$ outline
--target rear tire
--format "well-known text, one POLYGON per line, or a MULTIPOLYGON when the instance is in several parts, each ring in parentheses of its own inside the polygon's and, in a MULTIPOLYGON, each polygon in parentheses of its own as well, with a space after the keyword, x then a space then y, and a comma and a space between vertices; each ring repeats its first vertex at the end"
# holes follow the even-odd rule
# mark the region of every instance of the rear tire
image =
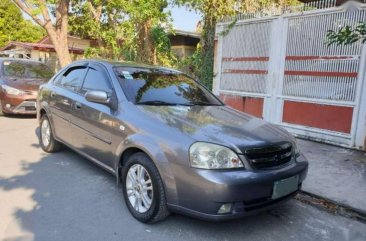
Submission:
POLYGON ((49 119, 45 113, 41 118, 40 125, 40 134, 39 138, 41 147, 45 152, 51 153, 59 151, 63 148, 62 144, 55 139, 52 130, 51 125, 49 119))
POLYGON ((122 173, 123 193, 126 204, 131 214, 139 221, 145 223, 153 223, 161 221, 168 217, 170 213, 167 208, 165 192, 163 182, 157 169, 152 160, 144 153, 140 152, 130 156, 124 166, 122 173))

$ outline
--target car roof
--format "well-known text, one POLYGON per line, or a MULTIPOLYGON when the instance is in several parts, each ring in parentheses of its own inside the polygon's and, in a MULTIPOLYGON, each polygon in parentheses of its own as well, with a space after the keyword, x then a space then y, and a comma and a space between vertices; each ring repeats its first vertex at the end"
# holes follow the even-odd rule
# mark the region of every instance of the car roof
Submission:
POLYGON ((87 62, 94 63, 100 63, 106 65, 108 65, 114 67, 127 67, 144 68, 160 70, 173 72, 178 73, 182 73, 181 71, 174 69, 166 67, 152 65, 146 64, 138 63, 127 61, 112 61, 108 60, 92 59, 82 59, 84 60, 79 60, 72 63, 83 63, 87 62))

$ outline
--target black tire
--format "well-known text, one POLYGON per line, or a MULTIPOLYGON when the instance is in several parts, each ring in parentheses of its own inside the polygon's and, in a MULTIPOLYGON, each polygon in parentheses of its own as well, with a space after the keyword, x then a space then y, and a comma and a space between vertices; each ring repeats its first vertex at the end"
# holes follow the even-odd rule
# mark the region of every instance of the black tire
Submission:
POLYGON ((6 116, 6 113, 2 111, 3 107, 0 99, 0 116, 6 116))
POLYGON ((165 192, 163 182, 161 178, 158 170, 151 159, 144 153, 140 152, 134 154, 129 157, 123 168, 122 173, 122 185, 124 198, 127 206, 131 214, 139 221, 145 223, 153 223, 161 221, 168 217, 170 213, 167 208, 165 192), (152 202, 150 208, 146 212, 142 213, 136 211, 130 202, 127 195, 127 189, 126 184, 127 174, 130 168, 136 164, 142 165, 148 173, 151 179, 153 190, 153 195, 152 202))
POLYGON ((63 149, 63 145, 55 139, 53 134, 51 124, 46 114, 44 114, 41 118, 40 123, 40 127, 39 140, 41 147, 45 152, 52 153, 57 152, 63 149), (42 140, 42 123, 45 121, 47 121, 50 129, 50 139, 48 144, 46 146, 42 140))

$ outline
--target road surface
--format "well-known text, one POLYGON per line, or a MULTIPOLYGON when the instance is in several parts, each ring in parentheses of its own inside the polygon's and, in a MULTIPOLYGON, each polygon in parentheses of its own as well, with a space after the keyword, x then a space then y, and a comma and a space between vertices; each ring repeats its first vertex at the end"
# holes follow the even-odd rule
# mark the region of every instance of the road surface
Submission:
POLYGON ((229 222, 211 223, 193 219, 179 215, 171 215, 166 221, 152 225, 142 224, 135 220, 129 213, 124 203, 121 191, 117 186, 114 177, 80 156, 69 150, 54 154, 47 154, 41 151, 36 134, 37 122, 34 118, 8 117, 0 117, 0 240, 43 240, 47 241, 84 240, 104 240, 108 241, 117 240, 172 240, 176 241, 185 240, 242 240, 255 241, 278 240, 282 241, 291 240, 297 241, 330 240, 342 240, 362 241, 366 240, 366 224, 331 214, 295 200, 290 201, 274 210, 255 216, 229 222))

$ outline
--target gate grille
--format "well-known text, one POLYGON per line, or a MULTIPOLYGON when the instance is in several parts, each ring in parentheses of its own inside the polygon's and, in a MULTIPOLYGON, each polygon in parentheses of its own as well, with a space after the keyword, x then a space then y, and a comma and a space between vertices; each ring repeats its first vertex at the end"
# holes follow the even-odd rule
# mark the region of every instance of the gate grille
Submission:
POLYGON ((327 30, 336 30, 341 26, 348 25, 353 26, 366 19, 366 10, 354 12, 344 12, 328 14, 303 16, 288 19, 288 31, 285 70, 285 75, 283 85, 283 95, 289 96, 331 100, 351 102, 355 101, 357 82, 357 73, 359 66, 359 61, 362 44, 357 44, 346 46, 332 46, 328 47, 325 42, 327 30))
POLYGON ((236 26, 223 38, 223 44, 224 46, 222 54, 222 80, 219 87, 223 90, 228 90, 248 92, 259 93, 266 93, 266 87, 268 68, 269 45, 271 30, 271 21, 262 22, 236 26), (241 43, 239 44, 231 44, 234 42, 241 43))

